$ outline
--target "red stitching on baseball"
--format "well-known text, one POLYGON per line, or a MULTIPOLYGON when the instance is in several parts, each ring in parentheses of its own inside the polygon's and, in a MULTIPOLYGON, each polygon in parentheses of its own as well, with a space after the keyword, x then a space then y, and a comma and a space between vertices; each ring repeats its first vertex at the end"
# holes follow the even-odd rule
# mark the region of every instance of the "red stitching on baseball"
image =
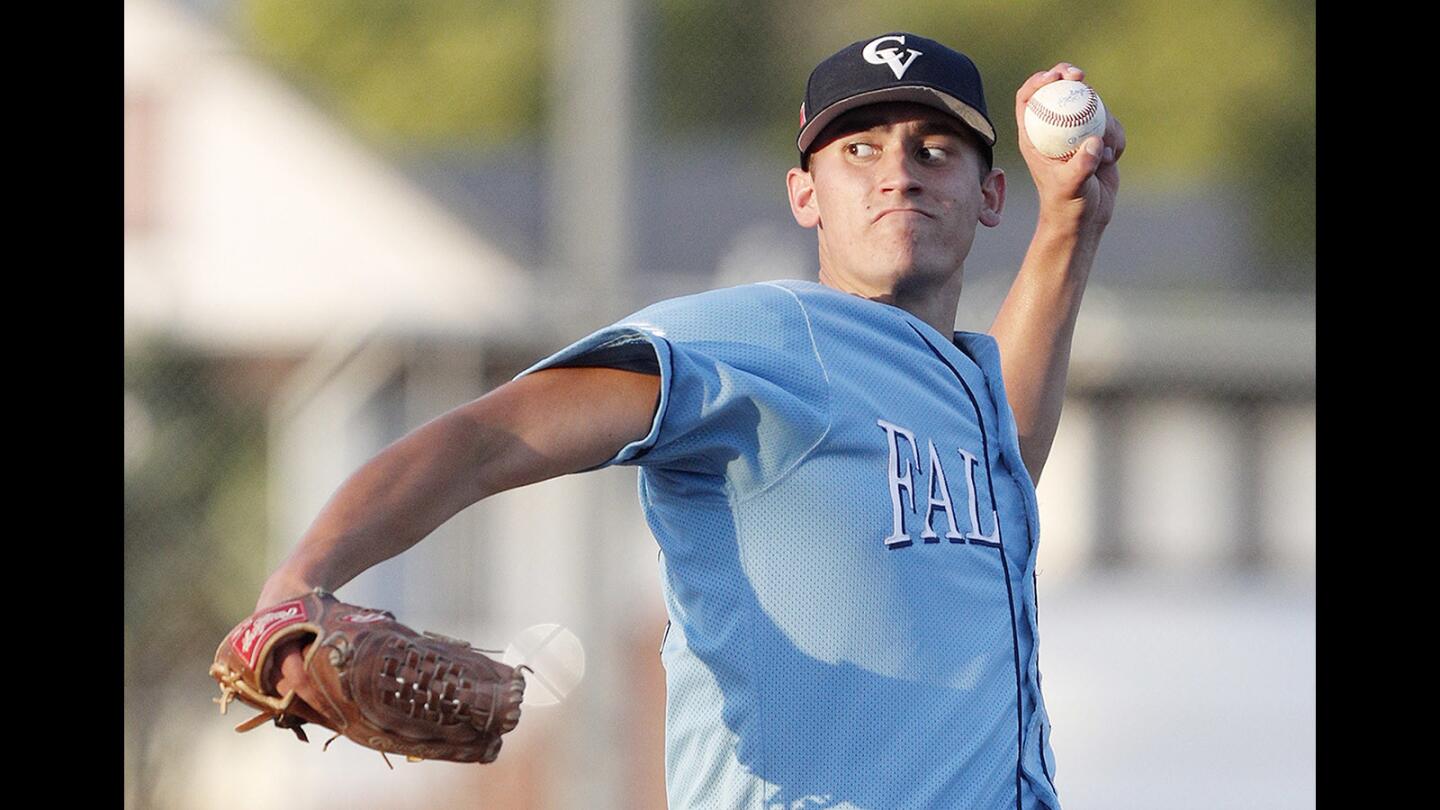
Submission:
POLYGON ((1043 122, 1054 126, 1075 126, 1086 122, 1093 116, 1097 109, 1098 98, 1092 89, 1087 87, 1086 105, 1080 112, 1062 115, 1042 105, 1033 97, 1027 104, 1027 108, 1043 122))

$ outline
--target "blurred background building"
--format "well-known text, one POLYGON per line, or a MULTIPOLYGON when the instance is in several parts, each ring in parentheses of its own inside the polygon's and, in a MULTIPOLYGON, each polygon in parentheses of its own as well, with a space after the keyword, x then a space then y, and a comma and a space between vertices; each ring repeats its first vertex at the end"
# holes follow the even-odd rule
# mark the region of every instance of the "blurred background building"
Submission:
POLYGON ((251 609, 262 583, 343 479, 377 451, 419 424, 489 390, 564 344, 659 298, 772 277, 815 277, 814 235, 794 225, 783 195, 801 89, 810 66, 840 46, 883 31, 909 28, 966 49, 984 69, 1010 191, 1002 226, 982 232, 971 255, 957 329, 985 330, 1018 266, 1035 223, 1035 192, 1014 147, 1013 90, 1031 73, 1062 59, 1081 65, 1129 133, 1122 194, 1081 310, 1063 424, 1039 491, 1043 534, 1040 568, 1045 683, 1066 809, 1314 806, 1315 335, 1314 331, 1314 85, 1313 4, 1097 2, 1079 26, 1060 2, 839 2, 820 15, 797 1, 563 0, 547 3, 369 0, 125 0, 125 346, 126 808, 332 807, 663 808, 663 627, 654 542, 637 508, 633 469, 611 469, 504 493, 464 511, 414 550, 357 578, 341 596, 394 610, 409 623, 498 648, 535 623, 563 623, 586 644, 586 678, 562 704, 531 708, 493 767, 398 763, 393 773, 373 753, 339 741, 324 754, 271 729, 238 737, 215 711, 206 667, 222 634, 251 609))

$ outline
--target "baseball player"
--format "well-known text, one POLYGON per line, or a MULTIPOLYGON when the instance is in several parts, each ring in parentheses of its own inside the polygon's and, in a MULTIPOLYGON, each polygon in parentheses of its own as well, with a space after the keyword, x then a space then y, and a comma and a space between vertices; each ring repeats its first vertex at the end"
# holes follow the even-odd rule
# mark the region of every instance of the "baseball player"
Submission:
MULTIPOLYGON (((1023 106, 1040 85, 1085 74, 1066 62, 1031 76, 1015 94, 1021 151, 1041 196, 1036 233, 1009 294, 988 333, 953 331, 965 263, 978 227, 999 224, 1006 194, 1005 174, 991 164, 995 138, 977 69, 968 56, 910 33, 892 33, 851 44, 816 66, 806 87, 797 142, 800 163, 786 174, 792 216, 818 236, 819 278, 744 285, 656 303, 544 359, 485 396, 440 416, 385 449, 344 483, 261 593, 261 606, 320 587, 333 590, 369 567, 410 547, 461 509, 493 493, 560 475, 616 464, 638 465, 640 502, 660 547, 660 578, 670 620, 659 652, 667 672, 666 769, 668 801, 674 808, 1058 808, 1051 729, 1040 688, 1035 570, 1038 534, 1035 488, 1058 425, 1074 323, 1098 243, 1113 211, 1125 134, 1115 117, 1068 162, 1039 156, 1024 133, 1023 106)), ((283 656, 281 689, 308 690, 297 651, 283 656)))

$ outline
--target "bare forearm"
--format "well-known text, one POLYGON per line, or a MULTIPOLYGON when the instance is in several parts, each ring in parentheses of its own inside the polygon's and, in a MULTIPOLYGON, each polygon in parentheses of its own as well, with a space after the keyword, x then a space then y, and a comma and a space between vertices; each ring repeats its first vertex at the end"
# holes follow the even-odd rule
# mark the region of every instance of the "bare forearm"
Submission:
POLYGON ((659 398, 659 375, 605 368, 548 369, 505 384, 481 398, 442 415, 392 444, 348 478, 331 498, 289 557, 264 585, 259 608, 318 586, 332 591, 365 570, 410 548, 458 512, 488 495, 600 465, 628 443, 647 435, 659 398))
POLYGON ((1000 345, 1005 386, 1017 426, 1022 456, 1033 482, 1037 484, 1057 431, 1064 398, 1072 341, 1081 301, 1099 243, 1100 231, 1042 220, 1020 270, 990 330, 1000 345))
MULTIPOLYGON (((349 477, 332 496, 287 559, 271 578, 277 589, 288 590, 316 586, 334 590, 367 569, 410 548, 458 512, 485 495, 476 473, 483 465, 486 444, 470 420, 455 411, 434 419, 386 448, 349 477)), ((269 582, 263 599, 272 596, 269 582)))

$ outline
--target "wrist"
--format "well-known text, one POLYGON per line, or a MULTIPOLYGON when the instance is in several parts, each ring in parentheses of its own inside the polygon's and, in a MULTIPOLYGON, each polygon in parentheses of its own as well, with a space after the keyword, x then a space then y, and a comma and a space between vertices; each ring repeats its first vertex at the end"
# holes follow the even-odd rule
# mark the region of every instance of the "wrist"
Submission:
POLYGON ((1036 229, 1036 239, 1055 244, 1087 245, 1092 247, 1098 244, 1107 224, 1085 216, 1083 210, 1061 206, 1053 208, 1042 208, 1038 215, 1036 229))
POLYGON ((285 600, 308 594, 317 587, 325 587, 319 577, 303 573, 288 562, 269 576, 264 584, 256 605, 257 611, 285 600))
POLYGON ((1039 273, 1047 278, 1070 285, 1077 284, 1083 287, 1087 280, 1099 245, 1099 237, 1087 238, 1084 232, 1078 228, 1060 227, 1041 223, 1036 229, 1022 265, 1022 272, 1039 273))

